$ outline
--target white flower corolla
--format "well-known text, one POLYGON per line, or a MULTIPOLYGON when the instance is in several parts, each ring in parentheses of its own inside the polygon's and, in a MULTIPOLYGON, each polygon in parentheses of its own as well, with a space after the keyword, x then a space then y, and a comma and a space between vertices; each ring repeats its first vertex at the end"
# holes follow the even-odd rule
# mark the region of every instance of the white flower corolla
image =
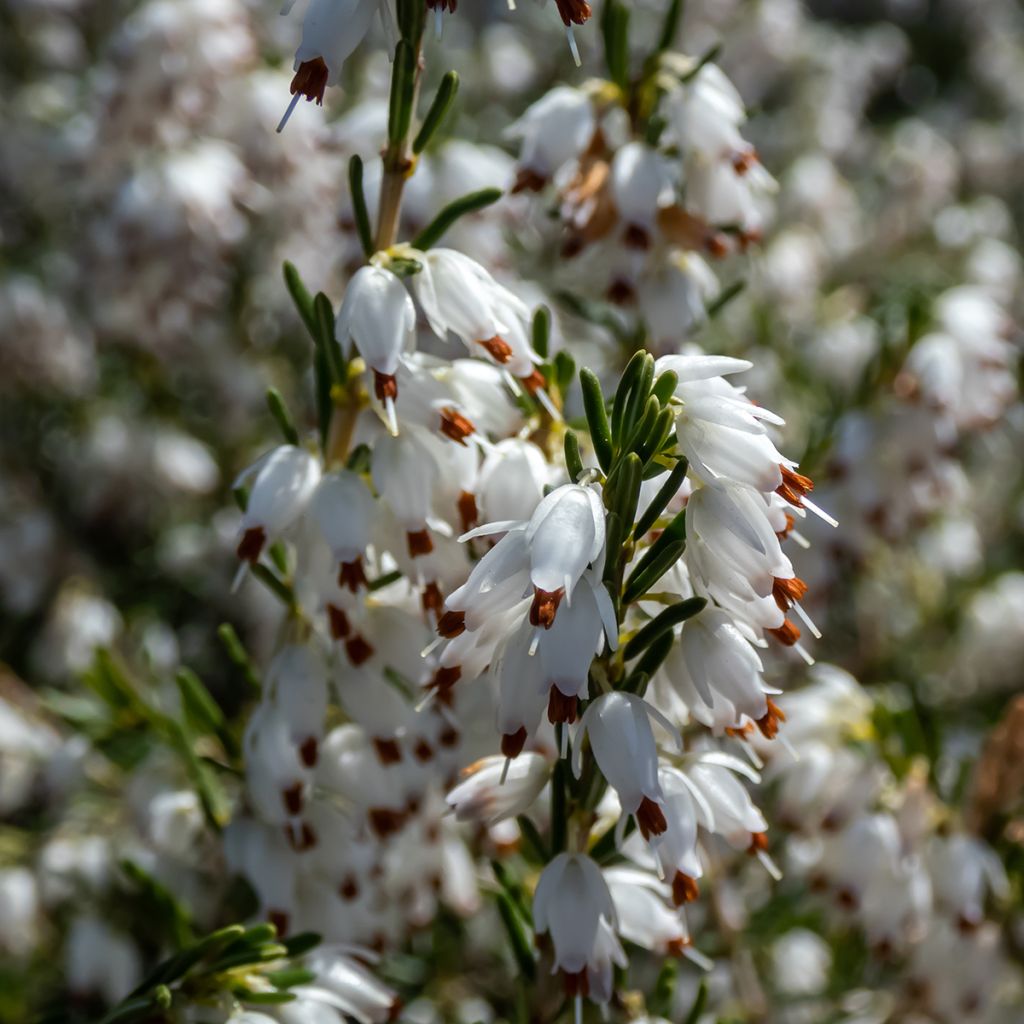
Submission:
POLYGON ((612 195, 620 218, 624 225, 623 243, 629 248, 648 249, 652 243, 658 211, 672 202, 675 191, 668 160, 654 148, 635 141, 626 144, 617 151, 611 162, 610 175, 612 195))
POLYGON ((336 676, 336 686, 340 707, 372 737, 379 760, 386 764, 402 760, 403 750, 398 738, 403 735, 413 710, 396 688, 388 683, 379 667, 372 660, 360 665, 346 665, 345 670, 336 676))
POLYGON ((553 971, 561 971, 568 975, 578 975, 587 968, 594 955, 602 919, 614 927, 616 920, 615 909, 610 892, 598 865, 585 854, 563 852, 557 855, 544 869, 538 882, 533 901, 534 930, 538 934, 550 933, 554 949, 553 971))
POLYGON ((354 594, 367 583, 362 559, 370 538, 371 526, 375 511, 374 499, 362 478, 349 470, 339 470, 324 475, 313 497, 310 508, 311 515, 331 550, 331 554, 338 567, 338 586, 347 588, 354 594))
POLYGON ((769 202, 767 198, 777 190, 777 183, 756 159, 743 154, 735 163, 698 163, 690 168, 687 180, 687 203, 700 212, 706 221, 714 225, 734 225, 738 227, 741 247, 759 239, 768 219, 769 202))
POLYGON ((502 336, 510 330, 512 317, 528 324, 530 313, 523 303, 495 280, 488 271, 473 259, 453 249, 437 247, 426 253, 411 250, 423 268, 412 279, 413 290, 432 329, 443 340, 450 332, 459 337, 471 352, 477 354, 481 348, 498 364, 507 364, 513 357, 512 345, 502 336))
POLYGON ((965 834, 955 834, 950 836, 933 838, 926 852, 926 861, 937 903, 944 910, 954 916, 959 924, 966 929, 977 927, 983 919, 985 899, 990 892, 998 898, 1005 898, 1009 892, 1007 878, 1001 862, 993 850, 981 840, 965 834))
MULTIPOLYGON (((337 83, 342 66, 366 35, 375 11, 386 8, 390 0, 311 0, 303 22, 302 38, 295 55, 294 68, 295 74, 290 87, 293 98, 277 128, 278 133, 283 130, 299 99, 303 97, 322 106, 326 87, 337 83)), ((286 3, 283 13, 287 13, 291 8, 293 1, 286 3)))
POLYGON ((287 644, 280 649, 267 668, 265 683, 267 695, 288 727, 290 737, 297 748, 303 765, 311 769, 316 764, 319 740, 322 735, 327 712, 328 698, 325 668, 320 652, 310 644, 287 644))
POLYGON ((539 447, 530 441, 517 438, 505 438, 489 450, 481 467, 477 495, 480 513, 484 521, 527 520, 543 497, 543 490, 551 475, 551 469, 539 447))
POLYGON ((651 723, 651 717, 682 745, 677 731, 659 711, 635 694, 614 691, 602 695, 587 706, 575 737, 573 753, 573 770, 578 779, 582 771, 582 747, 584 735, 588 736, 594 757, 602 774, 618 795, 623 813, 619 828, 624 828, 626 815, 635 815, 638 827, 645 838, 662 834, 667 827, 663 806, 665 797, 658 778, 658 755, 651 723))
POLYGON ((265 455, 239 477, 236 487, 254 475, 240 530, 241 536, 237 550, 238 558, 255 564, 268 543, 278 538, 296 523, 306 511, 321 478, 321 465, 314 455, 297 446, 283 445, 265 455))
POLYGON ((79 996, 98 996, 108 1005, 114 1005, 138 983, 142 970, 141 958, 133 942, 125 935, 113 929, 107 922, 89 914, 81 914, 72 921, 68 930, 64 953, 65 967, 64 979, 70 991, 79 996))
MULTIPOLYGON (((657 776, 664 795, 663 805, 667 826, 665 832, 651 838, 650 847, 662 874, 671 887, 673 900, 677 906, 695 900, 698 894, 696 882, 704 873, 698 850, 698 801, 703 799, 680 769, 670 766, 660 766, 657 776)), ((705 807, 703 816, 706 821, 709 812, 705 807)))
POLYGON ((584 574, 583 583, 575 589, 573 602, 561 610, 550 629, 540 635, 536 652, 543 666, 543 688, 549 693, 548 716, 551 722, 575 722, 578 699, 586 697, 589 671, 593 658, 603 650, 606 637, 612 651, 617 648, 617 628, 613 606, 603 583, 589 572, 584 574))
POLYGON ((700 825, 708 831, 721 836, 732 846, 763 854, 765 847, 764 835, 768 826, 763 814, 755 805, 749 793, 736 776, 741 775, 756 783, 760 777, 744 762, 730 755, 713 751, 697 755, 684 770, 692 792, 700 797, 696 804, 700 825))
POLYGON ((324 738, 316 771, 316 784, 333 797, 352 804, 366 812, 371 829, 379 839, 399 830, 405 822, 407 809, 400 765, 383 765, 371 740, 360 726, 351 723, 331 729, 324 738))
POLYGON ((9 867, 0 870, 0 949, 12 957, 20 958, 32 952, 39 940, 42 920, 38 887, 34 874, 27 867, 9 867))
POLYGON ((706 306, 720 291, 717 277, 704 259, 692 252, 673 252, 667 260, 653 267, 640 278, 637 290, 637 301, 650 335, 653 346, 660 348, 677 345, 680 335, 685 335, 706 321, 706 306))
POLYGON ((293 1003, 285 1004, 275 1011, 281 1018, 282 1024, 301 1024, 308 1021, 321 1021, 317 1008, 329 1008, 335 1011, 337 1021, 353 1019, 360 1024, 383 1024, 393 1017, 397 1004, 397 996, 376 978, 343 947, 335 948, 327 944, 314 951, 306 961, 306 967, 317 976, 309 983, 295 986, 289 990, 297 997, 293 1003))
MULTIPOLYGON (((733 153, 747 148, 738 128, 746 121, 745 105, 736 88, 720 68, 713 63, 707 63, 687 82, 681 83, 667 93, 664 101, 672 139, 688 154, 700 157, 707 161, 730 157, 733 153)), ((682 74, 686 74, 690 69, 684 65, 688 58, 678 58, 682 74)))
POLYGON ((335 335, 340 344, 353 343, 374 374, 374 394, 384 404, 391 433, 397 433, 394 405, 398 392, 396 374, 401 354, 413 347, 416 316, 414 305, 401 279, 387 269, 370 265, 359 268, 349 282, 335 322, 335 335))
POLYGON ((501 737, 501 752, 507 758, 517 757, 530 737, 536 732, 549 699, 544 679, 544 667, 542 658, 532 655, 534 628, 523 619, 498 650, 492 669, 499 686, 498 727, 501 737))
POLYGON ((224 853, 226 861, 231 870, 244 875, 256 892, 265 915, 277 928, 279 936, 287 934, 295 908, 296 858, 287 841, 283 830, 246 817, 235 817, 224 832, 224 853))
POLYGON ((505 131, 509 137, 521 139, 518 175, 514 191, 529 189, 537 192, 568 162, 578 157, 590 144, 597 126, 597 120, 592 100, 585 92, 566 86, 557 86, 526 110, 518 120, 505 131))
POLYGON ((785 932, 772 946, 773 978, 780 989, 789 995, 798 996, 813 996, 823 991, 828 983, 833 959, 830 944, 819 935, 805 928, 794 928, 785 932))
MULTIPOLYGON (((283 825, 294 819, 301 813, 309 794, 315 755, 312 764, 306 764, 294 738, 291 724, 281 708, 269 703, 261 703, 251 717, 245 732, 243 749, 245 754, 247 789, 254 805, 263 819, 269 822, 283 825)), ((310 742, 307 751, 317 752, 316 740, 310 742)))
POLYGON ((525 752, 508 765, 504 757, 494 756, 483 758, 463 770, 461 781, 448 793, 446 800, 459 821, 479 821, 491 826, 524 813, 529 810, 549 779, 551 770, 550 760, 535 752, 525 752))
POLYGON ((670 890, 668 886, 649 873, 632 867, 615 867, 606 869, 603 873, 615 907, 617 919, 616 929, 622 938, 643 948, 662 955, 685 955, 691 942, 681 915, 669 905, 670 890))
POLYGON ((438 458, 437 447, 440 443, 427 432, 411 429, 396 437, 382 436, 376 441, 373 451, 371 473, 374 486, 383 501, 406 533, 406 543, 409 556, 413 558, 429 554, 434 548, 427 526, 433 515, 434 486, 442 460, 438 458))
POLYGON ((685 622, 678 647, 670 653, 665 672, 669 681, 699 720, 703 720, 699 708, 692 705, 694 691, 702 704, 718 713, 714 717, 727 728, 741 728, 743 716, 757 722, 766 735, 775 735, 781 712, 767 696, 779 692, 766 686, 762 674, 762 663, 757 653, 726 612, 710 605, 685 622), (726 709, 731 720, 723 722, 720 716, 726 709))
POLYGON ((588 997, 591 1001, 601 1004, 608 1004, 614 992, 614 966, 625 968, 628 964, 628 959, 612 926, 607 919, 602 918, 599 925, 596 941, 586 969, 586 989, 588 997))

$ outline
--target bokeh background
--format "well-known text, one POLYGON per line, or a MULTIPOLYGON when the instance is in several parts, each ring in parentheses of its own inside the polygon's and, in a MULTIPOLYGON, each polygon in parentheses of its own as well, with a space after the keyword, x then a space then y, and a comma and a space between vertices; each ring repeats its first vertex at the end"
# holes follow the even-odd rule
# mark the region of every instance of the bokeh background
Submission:
MULTIPOLYGON (((275 439, 264 391, 276 385, 305 426, 313 422, 308 340, 281 280, 285 258, 337 301, 358 254, 344 177, 351 153, 371 159, 382 143, 389 69, 383 45, 362 46, 323 111, 303 103, 282 135, 272 131, 285 106, 299 24, 261 0, 0 0, 0 810, 0 1019, 16 1021, 70 994, 85 1011, 120 996, 154 940, 124 906, 114 915, 127 952, 105 986, 77 985, 66 966, 89 940, 79 908, 117 902, 110 843, 154 845, 130 793, 135 753, 108 746, 84 695, 97 648, 111 648, 159 693, 182 663, 195 668, 228 710, 239 700, 237 671, 216 630, 230 622, 257 660, 268 645, 273 599, 253 585, 231 593, 237 516, 230 490, 234 475, 275 439)), ((702 346, 756 359, 756 391, 787 416, 786 446, 820 482, 821 503, 842 521, 841 531, 809 530, 813 548, 797 568, 816 588, 815 614, 825 634, 814 653, 849 670, 879 695, 879 734, 896 769, 918 770, 997 846, 1018 887, 1024 862, 1024 749, 991 744, 1018 717, 1024 655, 1024 409, 1017 393, 1024 149, 1024 12, 1011 0, 688 0, 679 44, 694 55, 721 41, 719 60, 752 109, 749 133, 780 187, 774 223, 758 249, 721 275, 745 287, 696 338, 702 346), (938 370, 911 355, 920 340, 943 331, 980 339, 975 366, 938 370)), ((553 8, 465 1, 429 48, 429 76, 453 66, 464 79, 455 115, 410 187, 405 224, 414 229, 457 194, 513 180, 514 149, 502 129, 552 83, 601 73, 597 27, 578 29, 584 67, 573 69, 553 8)), ((587 269, 554 260, 523 197, 511 197, 456 228, 457 244, 507 275, 526 298, 551 304, 559 336, 608 363, 603 298, 587 269)))

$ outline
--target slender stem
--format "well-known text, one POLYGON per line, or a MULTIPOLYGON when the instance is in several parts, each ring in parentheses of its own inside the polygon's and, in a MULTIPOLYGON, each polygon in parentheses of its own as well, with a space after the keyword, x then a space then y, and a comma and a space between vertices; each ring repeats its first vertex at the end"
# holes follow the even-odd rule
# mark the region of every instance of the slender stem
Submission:
MULTIPOLYGON (((410 117, 409 128, 399 139, 390 142, 383 152, 383 173, 380 192, 375 247, 377 251, 385 250, 396 241, 402 197, 405 183, 414 165, 414 159, 411 152, 412 121, 410 117)), ((422 78, 422 31, 422 21, 414 38, 409 40, 414 56, 414 83, 412 104, 415 111, 422 78)), ((392 69, 392 76, 396 73, 397 61, 392 69)))

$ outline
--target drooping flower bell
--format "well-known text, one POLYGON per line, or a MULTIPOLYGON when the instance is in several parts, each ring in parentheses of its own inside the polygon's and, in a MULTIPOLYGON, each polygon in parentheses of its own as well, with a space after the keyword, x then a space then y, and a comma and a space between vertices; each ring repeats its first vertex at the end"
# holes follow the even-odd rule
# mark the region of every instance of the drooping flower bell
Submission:
POLYGON ((354 593, 367 582, 361 558, 369 542, 375 504, 372 496, 364 481, 356 474, 346 469, 324 475, 313 498, 311 512, 338 565, 338 585, 347 588, 354 593))
POLYGON ((374 375, 374 394, 384 405, 390 432, 395 435, 398 431, 394 403, 398 393, 396 375, 401 354, 414 343, 415 307, 401 280, 389 270, 369 265, 360 268, 349 282, 335 325, 336 337, 340 344, 354 343, 374 375))

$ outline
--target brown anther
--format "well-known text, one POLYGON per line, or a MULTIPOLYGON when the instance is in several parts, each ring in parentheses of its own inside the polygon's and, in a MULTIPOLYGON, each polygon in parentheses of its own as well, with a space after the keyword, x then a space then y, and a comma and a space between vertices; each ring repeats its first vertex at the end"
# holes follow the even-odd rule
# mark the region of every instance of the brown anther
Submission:
POLYGON ((290 88, 291 95, 301 94, 309 101, 315 100, 318 106, 322 106, 329 75, 329 69, 321 56, 310 60, 302 62, 293 77, 290 88))
POLYGON ((447 691, 461 678, 462 671, 459 665, 445 667, 443 666, 438 668, 434 674, 429 685, 430 687, 440 692, 447 691))
POLYGON ((547 385, 542 373, 538 369, 534 369, 528 376, 518 378, 525 391, 530 395, 534 395, 539 391, 545 389, 547 385))
POLYGON ((439 734, 438 739, 439 744, 443 747, 450 749, 456 746, 460 738, 460 733, 452 726, 448 726, 439 734))
POLYGON ((425 529, 417 531, 410 531, 406 534, 408 554, 413 558, 428 554, 432 552, 434 548, 429 532, 425 529))
POLYGON ((281 794, 285 808, 290 815, 296 816, 301 812, 303 804, 303 786, 302 782, 296 782, 289 787, 283 790, 281 794))
POLYGON ((444 598, 437 583, 433 581, 426 583, 421 593, 421 606, 424 612, 431 612, 438 613, 442 607, 444 598))
POLYGON ((447 610, 440 618, 437 625, 437 633, 443 637, 450 639, 461 635, 465 630, 465 612, 461 610, 447 610))
POLYGON ((248 528, 243 535, 236 549, 237 556, 240 560, 247 561, 253 564, 257 562, 266 542, 266 534, 262 526, 248 528))
POLYGON ((767 832, 755 832, 751 834, 750 841, 747 852, 752 855, 754 855, 759 852, 767 853, 769 846, 767 832))
POLYGON ((767 710, 765 714, 757 720, 757 725, 763 736, 767 739, 771 740, 778 734, 779 728, 779 723, 786 721, 786 716, 773 700, 767 698, 767 710))
POLYGON ((732 738, 742 740, 746 740, 755 727, 752 722, 745 722, 742 726, 732 727, 726 727, 724 731, 726 735, 732 738))
POLYGON ((529 613, 529 620, 532 625, 550 629, 554 622, 558 607, 565 593, 564 587, 552 592, 545 591, 534 587, 534 597, 529 613))
POLYGON ((344 587, 355 593, 362 587, 368 585, 361 557, 357 558, 348 562, 340 562, 337 582, 339 587, 344 587))
POLYGON ((287 935, 289 924, 289 914, 285 911, 270 909, 267 914, 268 922, 274 927, 277 937, 282 937, 287 935))
POLYGON ((318 756, 318 742, 316 736, 311 736, 303 741, 299 748, 299 753, 302 764, 306 767, 312 768, 317 764, 318 756))
POLYGON ((631 283, 620 278, 616 278, 611 282, 606 290, 606 297, 610 303, 620 306, 632 305, 636 300, 636 292, 634 287, 631 283))
POLYGON ((589 996, 589 981, 587 970, 585 969, 574 973, 562 972, 565 994, 572 999, 578 995, 583 996, 589 996))
POLYGON ((431 10, 447 11, 454 14, 457 9, 458 0, 426 0, 426 7, 431 10))
POLYGON ((345 647, 346 653, 350 661, 354 666, 358 666, 366 662, 374 653, 374 649, 370 643, 363 637, 359 634, 354 634, 345 640, 345 647))
POLYGON ((475 496, 472 492, 466 491, 461 491, 457 500, 457 508, 463 532, 468 531, 478 521, 479 513, 475 496))
POLYGON ((592 11, 591 5, 585 0, 556 0, 556 5, 563 22, 567 27, 571 24, 582 25, 591 17, 592 11))
POLYGON ((745 150, 735 152, 732 157, 731 163, 736 174, 742 176, 748 173, 751 168, 758 162, 758 156, 756 150, 752 147, 745 150))
POLYGON ((386 808, 372 808, 367 811, 370 828, 378 838, 382 839, 401 830, 405 823, 406 817, 404 810, 397 810, 386 808))
POLYGON ((525 727, 522 727, 514 733, 508 734, 503 734, 500 747, 502 755, 508 758, 515 758, 522 752, 528 737, 525 727))
POLYGON ((359 891, 359 887, 355 878, 350 874, 344 878, 338 888, 338 892, 341 898, 346 901, 351 901, 357 898, 359 891))
POLYGON ((709 232, 704 240, 704 245, 707 252, 715 259, 723 259, 729 255, 730 249, 727 236, 721 232, 709 232))
POLYGON ((737 236, 741 251, 745 252, 750 246, 760 244, 763 238, 762 231, 755 229, 740 231, 737 236))
POLYGON ((685 950, 692 945, 692 940, 687 937, 678 937, 668 941, 666 945, 666 954, 680 959, 685 956, 685 950))
POLYGON ((773 583, 772 594, 781 611, 788 611, 792 604, 802 599, 808 591, 808 585, 798 577, 786 578, 774 578, 773 583))
POLYGON ((549 693, 548 712, 548 718, 551 723, 574 723, 577 717, 578 705, 578 699, 575 695, 567 696, 560 691, 557 686, 552 686, 549 693))
POLYGON ((465 439, 474 433, 476 429, 473 423, 452 406, 446 406, 440 409, 440 433, 459 444, 465 446, 465 439))
POLYGON ((393 738, 386 738, 374 737, 372 741, 377 754, 378 758, 382 765, 386 765, 398 763, 402 760, 402 754, 400 744, 393 738))
POLYGON ((328 604, 327 608, 329 627, 332 638, 336 640, 347 637, 351 631, 351 626, 345 612, 340 608, 332 604, 328 604))
POLYGON ((851 911, 856 909, 859 904, 859 900, 856 894, 850 889, 844 888, 838 891, 836 895, 836 903, 843 909, 851 911))
POLYGON ((783 623, 780 627, 765 630, 770 634, 775 637, 778 641, 787 646, 792 646, 797 643, 801 635, 799 628, 788 619, 784 619, 783 623))
POLYGON ((780 464, 780 469, 782 476, 782 482, 775 491, 791 504, 798 508, 803 506, 802 497, 813 490, 814 484, 810 478, 796 472, 787 466, 780 464))
POLYGON ((698 882, 692 877, 678 870, 672 879, 672 890, 673 902, 677 907, 697 900, 699 896, 698 882))
POLYGON ((646 250, 650 248, 651 242, 650 234, 642 225, 631 224, 627 226, 623 235, 623 243, 626 248, 637 250, 646 250))
POLYGON ((482 340, 478 342, 492 357, 495 361, 501 364, 505 364, 511 360, 513 354, 511 346, 504 339, 496 335, 494 337, 482 340))
POLYGON ((308 823, 303 822, 298 830, 285 826, 284 832, 287 840, 292 849, 298 852, 304 852, 316 846, 317 838, 313 829, 308 823))
POLYGON ((434 754, 433 750, 426 740, 421 738, 416 744, 413 750, 414 756, 422 763, 427 763, 433 759, 434 754))
POLYGON ((394 375, 383 374, 378 371, 374 370, 374 386, 375 396, 382 402, 389 398, 393 401, 397 398, 398 392, 397 381, 394 375))
POLYGON ((645 840, 652 835, 662 835, 667 829, 667 823, 663 809, 659 804, 645 796, 641 802, 635 814, 638 827, 645 840))
POLYGON ((521 168, 517 170, 516 178, 510 191, 514 194, 524 191, 538 192, 542 191, 547 183, 547 179, 535 171, 529 168, 521 168))
POLYGON ((796 520, 794 516, 787 512, 785 514, 784 512, 786 524, 784 530, 777 532, 776 535, 780 541, 786 540, 795 526, 796 520))
POLYGON ((965 913, 960 913, 955 922, 960 933, 964 935, 970 935, 975 933, 980 927, 982 920, 979 915, 973 914, 969 916, 965 913))

